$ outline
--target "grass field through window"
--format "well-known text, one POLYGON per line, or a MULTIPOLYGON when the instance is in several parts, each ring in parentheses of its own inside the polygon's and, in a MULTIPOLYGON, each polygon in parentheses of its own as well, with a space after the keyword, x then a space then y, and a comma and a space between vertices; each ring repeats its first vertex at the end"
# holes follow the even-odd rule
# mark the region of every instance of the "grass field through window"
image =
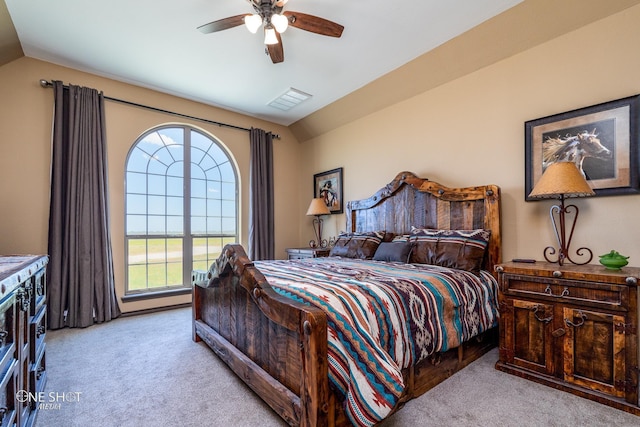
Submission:
MULTIPOLYGON (((128 280, 129 290, 158 289, 172 287, 190 286, 190 283, 183 283, 183 238, 151 238, 147 239, 128 239, 128 280)), ((189 270, 207 270, 211 264, 220 254, 224 245, 236 242, 235 237, 199 237, 193 239, 193 264, 189 270)))

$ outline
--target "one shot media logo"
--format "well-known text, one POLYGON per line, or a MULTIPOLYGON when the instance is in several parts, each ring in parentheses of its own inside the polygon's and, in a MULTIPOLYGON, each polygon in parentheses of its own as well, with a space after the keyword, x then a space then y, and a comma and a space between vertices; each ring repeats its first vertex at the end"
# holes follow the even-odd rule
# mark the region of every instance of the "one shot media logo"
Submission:
POLYGON ((53 391, 49 392, 29 392, 25 390, 19 390, 16 394, 16 401, 23 403, 33 403, 37 404, 39 409, 60 409, 63 403, 71 403, 80 402, 82 392, 57 392, 53 391))

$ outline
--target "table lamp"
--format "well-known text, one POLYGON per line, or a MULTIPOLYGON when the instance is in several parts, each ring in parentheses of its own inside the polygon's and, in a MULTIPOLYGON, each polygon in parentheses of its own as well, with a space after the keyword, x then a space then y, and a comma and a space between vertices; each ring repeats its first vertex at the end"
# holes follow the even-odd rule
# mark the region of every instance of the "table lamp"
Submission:
POLYGON ((325 203, 323 198, 314 198, 311 202, 307 211, 306 216, 316 216, 313 220, 314 231, 316 236, 316 241, 311 241, 309 246, 316 247, 326 247, 326 241, 323 245, 322 234, 322 226, 323 220, 319 217, 322 215, 327 215, 331 213, 325 203))
POLYGON ((550 210, 550 216, 558 244, 557 249, 552 246, 546 247, 543 254, 546 260, 551 263, 557 263, 562 266, 565 260, 577 265, 589 264, 593 257, 592 251, 584 246, 576 250, 576 255, 581 257, 588 256, 587 260, 583 262, 577 262, 571 259, 569 250, 579 211, 578 207, 572 204, 565 206, 565 198, 576 197, 584 197, 596 195, 574 162, 556 162, 548 166, 538 182, 530 193, 529 198, 560 198, 560 205, 553 205, 550 210), (573 221, 567 230, 566 215, 573 215, 573 221), (557 259, 552 258, 557 254, 557 259))

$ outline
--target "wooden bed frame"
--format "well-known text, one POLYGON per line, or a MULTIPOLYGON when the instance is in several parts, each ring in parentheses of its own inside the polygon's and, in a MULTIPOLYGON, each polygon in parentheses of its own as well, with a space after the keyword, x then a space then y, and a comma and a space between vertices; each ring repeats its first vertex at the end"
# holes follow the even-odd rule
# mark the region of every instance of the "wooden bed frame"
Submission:
MULTIPOLYGON (((280 296, 273 290, 263 275, 254 265, 240 245, 227 245, 208 271, 193 271, 193 340, 205 342, 237 375, 290 425, 311 426, 337 426, 350 424, 337 397, 329 386, 327 354, 327 320, 323 311, 280 296)), ((384 230, 395 233, 408 233, 412 226, 445 229, 472 229, 481 228, 492 230, 484 268, 492 272, 501 259, 500 189, 493 185, 453 189, 419 177, 410 172, 400 172, 394 180, 368 199, 349 202, 346 207, 348 231, 384 230)), ((484 354, 497 344, 497 327, 453 349, 433 355, 419 364, 403 371, 408 389, 394 412, 407 401, 422 394, 484 354)))

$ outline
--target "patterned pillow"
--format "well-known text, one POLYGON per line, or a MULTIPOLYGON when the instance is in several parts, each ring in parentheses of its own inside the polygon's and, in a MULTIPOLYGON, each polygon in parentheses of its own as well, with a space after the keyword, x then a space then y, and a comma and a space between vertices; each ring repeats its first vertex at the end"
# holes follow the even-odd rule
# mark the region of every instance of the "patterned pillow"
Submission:
POLYGON ((491 231, 481 229, 471 230, 441 230, 412 228, 410 240, 413 246, 410 258, 411 263, 429 264, 465 270, 478 274, 482 266, 491 231))
POLYGON ((411 245, 406 241, 393 241, 391 242, 382 242, 378 247, 372 260, 382 261, 408 263, 411 249, 411 245))
POLYGON ((370 259, 373 257, 378 247, 384 238, 385 232, 383 231, 378 231, 376 232, 361 232, 347 233, 339 235, 334 246, 331 250, 329 256, 338 256, 347 258, 370 259))

